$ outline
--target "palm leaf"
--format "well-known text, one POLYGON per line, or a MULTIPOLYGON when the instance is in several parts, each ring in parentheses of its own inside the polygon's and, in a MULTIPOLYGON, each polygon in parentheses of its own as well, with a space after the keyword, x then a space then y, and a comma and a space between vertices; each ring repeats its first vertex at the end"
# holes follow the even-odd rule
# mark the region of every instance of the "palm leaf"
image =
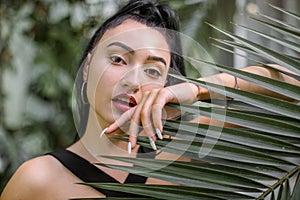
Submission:
POLYGON ((286 27, 290 30, 294 31, 296 33, 300 33, 298 29, 297 28, 297 27, 290 25, 285 22, 269 16, 265 15, 261 13, 258 13, 258 15, 264 18, 271 20, 271 21, 276 23, 279 24, 280 24, 286 27))
MULTIPOLYGON (((200 108, 196 106, 182 105, 180 107, 183 111, 191 112, 192 113, 199 114, 219 120, 225 120, 227 122, 258 130, 264 131, 264 132, 276 134, 281 135, 288 137, 292 137, 299 138, 300 136, 300 130, 299 126, 279 120, 273 119, 273 116, 269 117, 262 117, 257 115, 253 115, 246 112, 242 112, 231 110, 219 108, 200 108), (224 117, 225 113, 226 115, 225 119, 224 117)), ((179 107, 174 105, 172 107, 179 107)))
POLYGON ((221 141, 226 141, 235 144, 244 145, 248 147, 259 148, 290 153, 300 154, 300 148, 294 145, 273 137, 262 135, 245 130, 244 129, 228 128, 223 127, 219 136, 218 133, 220 128, 212 125, 197 124, 186 122, 177 123, 170 121, 166 122, 165 134, 178 137, 178 138, 189 137, 194 137, 198 136, 215 138, 221 141), (179 129, 179 125, 181 130, 174 135, 174 131, 179 129), (209 130, 210 134, 207 136, 206 134, 209 130), (196 129, 198 131, 192 131, 196 129))
POLYGON ((290 72, 280 70, 269 65, 265 64, 263 64, 264 67, 269 68, 275 71, 277 71, 281 73, 291 77, 299 81, 300 81, 300 76, 296 74, 288 73, 290 72))
MULTIPOLYGON (((252 93, 220 85, 206 82, 194 79, 188 78, 183 78, 179 76, 175 75, 171 75, 181 80, 183 80, 196 84, 223 95, 245 102, 254 106, 260 107, 270 111, 292 117, 293 118, 300 119, 300 107, 297 105, 281 100, 266 96, 252 93)), ((237 72, 236 75, 238 74, 237 72)))
MULTIPOLYGON (((295 74, 275 68, 267 64, 263 63, 262 62, 249 57, 245 55, 238 54, 235 52, 229 49, 213 44, 215 46, 224 50, 225 51, 232 53, 233 53, 240 56, 245 57, 250 60, 254 61, 257 63, 262 63, 262 65, 275 71, 279 71, 279 72, 291 77, 292 77, 297 80, 300 81, 300 76, 299 76, 296 74, 295 74)), ((264 58, 260 54, 247 47, 239 43, 227 40, 221 39, 212 38, 216 41, 222 44, 224 44, 228 46, 233 47, 237 49, 243 50, 243 51, 259 57, 260 57, 264 58)), ((290 56, 284 55, 288 57, 290 56)))
MULTIPOLYGON (((271 90, 280 94, 283 94, 297 100, 300 100, 300 87, 287 83, 269 78, 251 73, 226 66, 212 63, 197 59, 190 59, 193 63, 197 62, 201 62, 207 64, 207 66, 213 67, 221 72, 224 72, 253 83, 265 88, 271 90)), ((196 82, 195 78, 193 81, 196 82)))
POLYGON ((298 74, 300 73, 300 63, 292 59, 263 46, 246 39, 239 36, 233 34, 227 31, 221 29, 213 25, 208 23, 210 26, 224 34, 229 37, 235 40, 240 42, 246 46, 265 56, 267 58, 274 61, 283 66, 284 66, 292 71, 293 71, 298 74))
POLYGON ((278 10, 290 16, 295 19, 300 20, 300 16, 294 13, 289 11, 276 6, 272 4, 268 4, 269 6, 278 10))
MULTIPOLYGON (((165 185, 82 183, 105 189, 116 190, 150 197, 145 199, 277 199, 290 199, 295 200, 300 198, 300 110, 300 106, 290 102, 219 85, 176 75, 171 75, 178 79, 196 84, 223 95, 232 99, 216 100, 187 105, 168 104, 182 111, 187 116, 199 117, 206 116, 225 123, 236 124, 240 128, 228 128, 221 126, 192 123, 188 121, 178 120, 168 120, 164 122, 164 134, 171 138, 155 141, 159 151, 167 152, 190 158, 191 162, 186 162, 140 158, 133 158, 110 156, 110 158, 130 163, 130 166, 111 165, 98 163, 98 165, 167 181, 174 183, 174 185, 165 185)), ((215 40, 224 45, 242 50, 247 53, 277 62, 295 73, 282 71, 265 64, 263 66, 285 74, 300 81, 300 65, 299 58, 285 55, 210 24, 216 30, 235 41, 231 41, 220 39, 215 40)), ((195 59, 188 60, 196 65, 205 64, 210 67, 260 86, 293 99, 300 101, 300 87, 235 69, 223 65, 195 59)), ((283 39, 239 25, 247 31, 260 36, 295 52, 299 52, 299 44, 292 41, 300 37, 298 28, 284 22, 280 22, 281 26, 272 24, 279 22, 278 20, 261 14, 259 15, 272 21, 268 22, 255 18, 251 18, 262 25, 279 32, 292 39, 283 39)), ((269 6, 289 16, 299 20, 299 16, 293 13, 272 5, 269 6)), ((138 137, 138 145, 151 148, 147 137, 138 137)), ((121 140, 128 141, 127 137, 119 136, 121 140)))
POLYGON ((267 34, 264 33, 247 27, 242 25, 235 25, 241 27, 247 30, 248 31, 264 37, 275 42, 284 46, 288 48, 297 52, 300 52, 300 46, 299 44, 282 38, 274 37, 273 35, 267 34))
POLYGON ((299 39, 300 35, 299 31, 289 30, 291 29, 281 27, 281 26, 274 25, 274 24, 263 21, 264 20, 257 19, 253 17, 251 17, 251 19, 264 25, 283 34, 291 37, 295 39, 299 39))
POLYGON ((295 183, 295 187, 293 188, 292 197, 291 195, 291 200, 295 200, 300 199, 300 174, 298 171, 298 175, 295 183))
POLYGON ((205 188, 201 189, 202 188, 197 188, 180 186, 156 185, 148 185, 126 184, 117 184, 109 183, 105 184, 89 183, 85 184, 105 189, 114 190, 118 190, 120 189, 125 192, 130 193, 136 194, 145 195, 158 199, 169 199, 171 200, 179 198, 180 199, 192 199, 190 200, 199 199, 208 199, 206 200, 225 199, 231 198, 234 199, 253 199, 244 195, 240 195, 233 193, 229 192, 225 192, 222 190, 218 192, 217 190, 209 190, 205 188))

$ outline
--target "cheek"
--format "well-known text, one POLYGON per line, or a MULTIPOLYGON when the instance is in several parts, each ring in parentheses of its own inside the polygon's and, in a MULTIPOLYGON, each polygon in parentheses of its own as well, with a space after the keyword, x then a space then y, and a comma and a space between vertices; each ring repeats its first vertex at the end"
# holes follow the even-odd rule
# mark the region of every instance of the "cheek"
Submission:
POLYGON ((142 86, 142 90, 143 92, 148 91, 150 91, 154 89, 160 89, 164 87, 162 84, 156 84, 150 83, 152 84, 145 84, 142 86))
POLYGON ((110 101, 112 97, 113 93, 114 90, 119 81, 119 79, 118 75, 114 74, 111 73, 110 70, 106 70, 102 75, 102 76, 99 80, 96 87, 96 103, 99 100, 105 99, 110 101))
POLYGON ((116 75, 112 75, 109 69, 108 68, 104 71, 99 69, 99 70, 94 69, 89 72, 88 83, 87 93, 89 101, 91 106, 95 108, 102 104, 106 101, 111 98, 112 92, 114 87, 118 81, 118 77, 116 75))

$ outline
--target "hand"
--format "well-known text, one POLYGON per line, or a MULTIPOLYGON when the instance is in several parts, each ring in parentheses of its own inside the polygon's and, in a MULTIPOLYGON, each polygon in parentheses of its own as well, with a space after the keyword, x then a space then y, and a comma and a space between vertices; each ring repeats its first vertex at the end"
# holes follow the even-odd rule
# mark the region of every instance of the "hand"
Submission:
POLYGON ((149 137, 150 143, 153 149, 156 150, 156 144, 155 146, 156 136, 162 140, 163 124, 162 126, 163 110, 167 103, 194 103, 197 99, 198 91, 198 87, 191 83, 182 83, 179 84, 159 89, 154 89, 143 93, 141 102, 133 108, 129 110, 124 113, 112 124, 106 129, 105 133, 108 134, 116 130, 124 124, 130 120, 130 124, 128 132, 129 134, 129 138, 128 151, 130 152, 132 147, 133 149, 136 145, 137 139, 139 132, 139 125, 141 124, 143 128, 144 133, 149 137))

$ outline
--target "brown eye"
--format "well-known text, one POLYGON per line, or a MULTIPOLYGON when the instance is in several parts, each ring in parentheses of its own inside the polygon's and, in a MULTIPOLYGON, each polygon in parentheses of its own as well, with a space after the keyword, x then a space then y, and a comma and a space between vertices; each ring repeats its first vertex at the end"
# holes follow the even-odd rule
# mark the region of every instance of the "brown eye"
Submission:
POLYGON ((121 57, 117 56, 111 56, 110 59, 113 64, 122 65, 126 65, 127 64, 121 57))

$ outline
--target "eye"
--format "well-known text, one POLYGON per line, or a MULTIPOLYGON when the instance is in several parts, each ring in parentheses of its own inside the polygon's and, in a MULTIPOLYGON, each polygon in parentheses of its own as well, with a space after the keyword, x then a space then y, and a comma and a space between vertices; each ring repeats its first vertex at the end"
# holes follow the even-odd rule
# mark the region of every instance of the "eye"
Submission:
POLYGON ((161 74, 158 70, 154 69, 150 69, 152 68, 148 69, 143 70, 148 74, 156 78, 161 76, 161 74))
POLYGON ((127 63, 123 60, 125 59, 123 59, 119 56, 110 56, 110 61, 111 59, 112 64, 121 65, 127 65, 127 63))

